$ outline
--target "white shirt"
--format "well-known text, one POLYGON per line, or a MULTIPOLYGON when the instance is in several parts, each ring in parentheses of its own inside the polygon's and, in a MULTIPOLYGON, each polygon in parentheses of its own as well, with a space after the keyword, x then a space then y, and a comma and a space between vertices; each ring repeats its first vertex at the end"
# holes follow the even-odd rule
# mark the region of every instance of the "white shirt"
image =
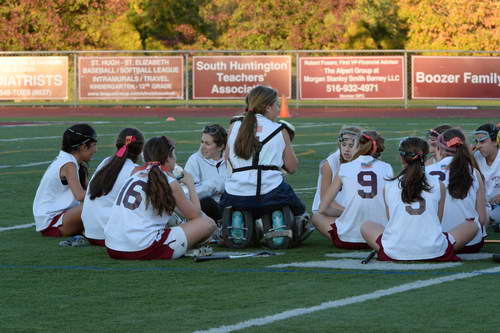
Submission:
POLYGON ((479 151, 474 152, 474 156, 478 164, 479 168, 485 179, 485 185, 486 199, 489 203, 495 196, 500 195, 500 151, 498 151, 495 159, 491 165, 488 165, 485 158, 481 155, 479 151))
MULTIPOLYGON (((320 165, 316 191, 313 202, 312 208, 312 212, 320 210, 319 209, 321 198, 321 190, 322 174, 321 170, 324 163, 328 163, 329 166, 332 172, 332 177, 331 182, 335 178, 340 168, 341 163, 340 158, 340 150, 337 151, 329 155, 320 165)), ((341 191, 336 195, 335 201, 339 204, 343 206, 345 205, 345 191, 341 191)))
MULTIPOLYGON (((111 214, 111 210, 118 196, 120 190, 130 176, 132 171, 137 165, 127 158, 122 167, 110 192, 106 195, 91 200, 89 191, 87 191, 84 201, 82 211, 82 219, 86 237, 93 239, 100 240, 104 240, 104 229, 108 221, 111 214)), ((110 161, 111 157, 108 157, 100 163, 95 172, 94 175, 110 161)))
POLYGON ((340 165, 339 176, 342 182, 342 191, 345 192, 345 208, 342 214, 335 222, 339 238, 343 241, 348 242, 365 242, 360 232, 360 228, 363 223, 367 221, 371 221, 376 222, 382 225, 386 225, 387 219, 383 196, 383 188, 387 178, 391 178, 393 174, 392 168, 388 163, 378 160, 371 156, 363 155, 352 161, 340 165))
MULTIPOLYGON (((466 198, 462 199, 458 199, 451 197, 448 190, 450 169, 449 171, 449 166, 453 159, 453 157, 449 156, 444 158, 440 161, 432 165, 426 167, 426 173, 429 179, 433 177, 443 182, 447 189, 446 194, 445 207, 442 222, 442 227, 443 231, 448 232, 460 224, 465 222, 466 219, 472 219, 479 220, 479 215, 476 209, 477 192, 479 188, 479 184, 476 173, 477 171, 473 174, 473 183, 468 192, 466 198)), ((482 241, 483 233, 480 229, 471 241, 465 245, 469 246, 476 244, 482 241)))
MULTIPOLYGON (((257 170, 247 170, 249 171, 235 172, 231 173, 225 184, 225 189, 229 194, 241 196, 256 196, 257 170)), ((282 133, 280 132, 264 145, 260 153, 259 165, 274 165, 281 168, 284 164, 283 159, 283 153, 285 149, 285 142, 282 133)), ((247 160, 242 159, 236 156, 234 152, 234 145, 242 122, 237 120, 233 125, 228 141, 229 159, 233 170, 237 168, 247 167, 252 165, 252 157, 247 160)), ((283 176, 281 171, 275 170, 262 170, 261 195, 268 193, 280 185, 283 181, 283 176)), ((259 114, 256 114, 258 132, 256 134, 259 140, 262 141, 281 125, 259 114)))
POLYGON ((439 180, 434 177, 427 177, 428 183, 432 188, 430 192, 422 191, 423 202, 414 202, 411 204, 403 203, 401 197, 401 190, 398 179, 387 183, 384 190, 385 194, 385 200, 389 210, 390 219, 385 228, 381 240, 385 253, 392 258, 398 260, 419 260, 430 259, 442 256, 445 252, 448 246, 448 242, 443 232, 438 216, 438 209, 440 197, 440 189, 439 180))
POLYGON ((37 189, 33 204, 33 211, 36 227, 36 231, 42 231, 48 227, 53 217, 80 204, 75 198, 69 186, 61 184, 60 171, 61 167, 68 163, 73 163, 78 173, 79 166, 75 157, 71 154, 60 151, 57 157, 49 166, 43 176, 37 189))
POLYGON ((219 202, 221 195, 224 190, 224 183, 227 176, 228 176, 227 171, 226 164, 223 158, 217 160, 208 159, 204 158, 200 151, 198 151, 191 155, 186 163, 184 170, 191 174, 195 185, 195 189, 200 199, 207 197, 212 197, 215 201, 219 202))
MULTIPOLYGON (((148 180, 149 169, 146 169, 135 174, 128 179, 120 191, 118 199, 120 204, 113 206, 110 218, 104 230, 106 247, 116 251, 129 252, 134 252, 142 250, 148 247, 155 241, 159 240, 167 225, 170 216, 164 213, 163 216, 158 216, 150 202, 146 209, 146 195, 144 191, 148 180)), ((175 179, 165 174, 170 185, 175 179)))

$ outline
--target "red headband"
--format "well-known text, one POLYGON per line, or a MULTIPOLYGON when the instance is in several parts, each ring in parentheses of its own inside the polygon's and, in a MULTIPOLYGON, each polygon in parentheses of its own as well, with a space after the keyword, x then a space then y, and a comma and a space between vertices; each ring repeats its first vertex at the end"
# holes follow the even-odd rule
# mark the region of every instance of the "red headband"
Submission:
POLYGON ((458 137, 453 137, 453 138, 446 142, 446 146, 449 148, 457 146, 463 145, 463 141, 458 137))
POLYGON ((124 155, 127 148, 129 144, 134 142, 137 141, 136 137, 134 136, 126 136, 125 140, 125 144, 116 152, 115 156, 122 158, 124 155))
POLYGON ((365 134, 363 134, 364 137, 372 142, 372 149, 370 153, 370 155, 372 155, 376 152, 377 148, 377 144, 375 140, 370 136, 365 134))

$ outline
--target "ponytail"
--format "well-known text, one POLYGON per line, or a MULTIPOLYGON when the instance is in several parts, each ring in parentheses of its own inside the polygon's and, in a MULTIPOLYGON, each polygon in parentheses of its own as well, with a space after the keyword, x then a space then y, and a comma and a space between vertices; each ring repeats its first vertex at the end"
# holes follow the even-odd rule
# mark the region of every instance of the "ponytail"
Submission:
POLYGON ((272 105, 277 102, 278 96, 276 90, 265 86, 257 86, 250 91, 245 100, 246 102, 246 113, 236 138, 234 146, 234 151, 235 155, 242 159, 247 160, 251 158, 257 149, 259 142, 256 135, 257 123, 256 114, 266 115, 267 107, 272 105))
POLYGON ((375 131, 364 131, 359 138, 359 148, 355 155, 354 154, 353 160, 360 156, 367 155, 372 156, 376 158, 379 158, 381 154, 385 149, 385 140, 381 137, 379 133, 375 131))
POLYGON ((89 189, 90 199, 93 200, 97 198, 110 193, 126 160, 129 159, 136 163, 140 154, 142 151, 144 140, 142 133, 136 129, 130 128, 124 128, 117 137, 116 144, 117 152, 110 159, 105 166, 98 171, 94 176, 90 184, 89 189))
POLYGON ((173 194, 166 175, 160 166, 164 165, 168 158, 172 158, 175 147, 173 142, 163 135, 162 137, 155 137, 148 140, 144 147, 144 158, 146 162, 146 169, 149 169, 147 184, 145 188, 146 200, 146 207, 151 204, 156 214, 162 216, 163 212, 170 214, 174 211, 176 204, 173 194))
POLYGON ((162 216, 163 212, 169 215, 174 211, 176 204, 172 191, 165 174, 161 169, 159 163, 156 165, 152 165, 150 170, 148 174, 148 178, 147 185, 145 189, 146 197, 146 208, 150 203, 154 210, 157 215, 162 216))
POLYGON ((449 166, 449 174, 448 191, 451 197, 458 199, 462 199, 466 198, 469 190, 472 186, 474 181, 473 174, 475 163, 474 159, 467 146, 465 136, 460 129, 454 128, 446 131, 438 137, 438 146, 447 156, 454 156, 449 166))
POLYGON ((431 188, 427 181, 425 173, 425 162, 429 149, 427 142, 417 137, 408 137, 401 142, 399 149, 400 155, 405 163, 405 166, 399 174, 389 180, 394 180, 398 179, 401 189, 401 198, 404 203, 411 204, 411 203, 419 200, 423 200, 422 195, 423 191, 429 192, 431 188))
POLYGON ((259 142, 256 136, 257 119, 254 110, 248 110, 243 120, 237 135, 234 146, 235 155, 242 159, 247 160, 251 158, 257 149, 259 142))
POLYGON ((88 185, 88 173, 89 175, 88 169, 88 165, 86 162, 82 161, 79 165, 78 173, 79 179, 80 184, 83 190, 86 190, 88 185))

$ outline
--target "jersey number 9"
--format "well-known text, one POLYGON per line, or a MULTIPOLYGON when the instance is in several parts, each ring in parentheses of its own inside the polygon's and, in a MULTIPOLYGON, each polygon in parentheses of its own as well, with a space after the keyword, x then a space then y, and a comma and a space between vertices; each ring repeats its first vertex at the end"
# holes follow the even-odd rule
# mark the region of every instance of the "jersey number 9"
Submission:
POLYGON ((370 188, 368 192, 366 192, 363 190, 358 190, 358 195, 362 198, 366 199, 367 198, 374 198, 377 194, 377 175, 372 171, 361 171, 363 172, 359 172, 357 178, 358 178, 358 182, 361 186, 370 188))

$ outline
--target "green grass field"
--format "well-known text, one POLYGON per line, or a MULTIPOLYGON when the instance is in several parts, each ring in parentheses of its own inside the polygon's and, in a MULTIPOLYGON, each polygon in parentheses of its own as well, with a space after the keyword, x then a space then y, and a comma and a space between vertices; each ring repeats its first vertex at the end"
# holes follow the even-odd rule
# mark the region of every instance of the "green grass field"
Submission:
MULTIPOLYGON (((407 270, 404 264, 393 264, 381 269, 375 260, 361 268, 357 255, 333 248, 328 241, 316 232, 299 248, 281 251, 282 255, 264 258, 253 258, 195 263, 189 258, 170 261, 133 262, 111 260, 101 247, 62 248, 58 246, 59 239, 44 238, 34 231, 34 227, 4 230, 8 227, 33 223, 32 200, 43 173, 58 151, 62 132, 77 120, 37 118, 33 126, 0 126, 0 332, 188 332, 220 328, 216 333, 241 328, 246 332, 355 332, 364 331, 391 332, 412 331, 497 332, 499 328, 499 266, 490 259, 468 260, 451 267, 431 265, 422 270, 416 262, 407 270), (271 266, 312 261, 350 264, 349 268, 271 266), (325 257, 325 254, 347 254, 353 258, 325 257), (284 313, 281 320, 274 315, 284 313)), ((320 161, 337 148, 335 143, 338 131, 343 124, 353 124, 380 131, 386 139, 386 150, 381 158, 393 165, 395 172, 399 171, 397 148, 400 138, 411 135, 423 136, 426 130, 442 123, 458 125, 468 132, 485 122, 497 122, 497 119, 325 119, 293 118, 289 121, 298 127, 294 145, 300 160, 300 172, 289 177, 289 181, 309 209, 313 199, 320 161)), ((98 150, 91 164, 92 171, 102 159, 114 152, 113 143, 118 132, 124 127, 137 127, 148 137, 166 135, 176 140, 178 163, 182 165, 197 148, 202 127, 208 123, 228 124, 228 119, 180 118, 173 122, 166 122, 159 118, 95 119, 85 118, 80 121, 92 123, 99 136, 98 150)), ((500 245, 487 244, 482 252, 500 253, 500 245)), ((489 239, 498 239, 500 235, 489 230, 489 239)), ((28 121, 24 119, 2 119, 6 122, 28 121)), ((216 246, 215 251, 227 251, 216 246)))

